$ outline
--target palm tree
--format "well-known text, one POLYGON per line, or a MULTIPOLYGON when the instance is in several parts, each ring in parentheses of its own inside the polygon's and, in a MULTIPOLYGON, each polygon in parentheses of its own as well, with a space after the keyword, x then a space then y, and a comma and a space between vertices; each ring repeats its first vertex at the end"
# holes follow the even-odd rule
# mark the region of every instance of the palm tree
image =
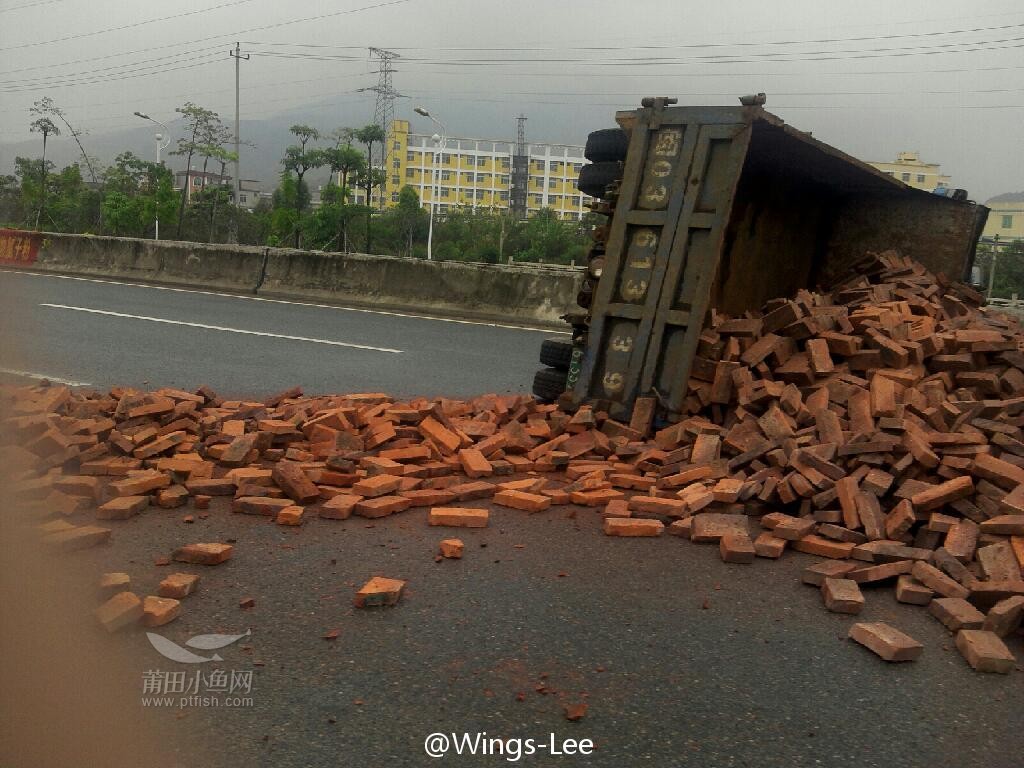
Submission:
MULTIPOLYGON (((386 135, 383 127, 375 124, 371 124, 355 131, 354 136, 359 142, 364 144, 367 147, 366 154, 367 169, 373 169, 373 143, 379 143, 383 144, 386 139, 386 135)), ((373 186, 371 182, 376 178, 374 174, 368 173, 364 175, 366 195, 366 205, 370 207, 373 186)))
POLYGON ((331 171, 338 174, 339 184, 343 197, 346 193, 349 175, 356 176, 365 168, 365 160, 362 154, 350 145, 345 145, 334 148, 330 148, 323 151, 324 158, 331 171))
POLYGON ((59 130, 52 120, 44 116, 36 119, 30 125, 30 132, 42 133, 43 139, 43 147, 41 167, 41 193, 40 204, 37 214, 35 224, 35 230, 39 229, 40 220, 45 207, 47 179, 46 156, 46 151, 48 136, 52 134, 56 136, 61 134, 59 130))

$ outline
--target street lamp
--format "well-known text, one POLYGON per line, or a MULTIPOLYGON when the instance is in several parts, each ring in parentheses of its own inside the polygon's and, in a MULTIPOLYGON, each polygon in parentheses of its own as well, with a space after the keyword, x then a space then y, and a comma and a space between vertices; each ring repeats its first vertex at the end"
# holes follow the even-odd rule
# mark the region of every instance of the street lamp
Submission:
MULTIPOLYGON (((156 149, 156 164, 161 166, 161 150, 166 148, 171 141, 169 128, 163 123, 139 111, 135 111, 133 115, 157 124, 164 129, 165 134, 155 133, 156 149), (161 142, 166 136, 166 140, 162 145, 161 142)), ((155 240, 159 240, 159 208, 157 205, 155 211, 155 240)), ((189 182, 187 173, 185 183, 189 182)))
POLYGON ((993 296, 994 283, 997 261, 999 241, 1000 237, 998 233, 994 235, 989 276, 989 282, 987 296, 987 298, 990 302, 993 296))
POLYGON ((440 128, 440 134, 435 134, 432 138, 435 144, 435 151, 432 166, 432 181, 430 213, 429 217, 427 251, 427 259, 432 261, 432 241, 434 214, 438 196, 438 165, 446 148, 447 140, 447 132, 444 125, 420 105, 414 108, 415 113, 431 120, 440 128), (440 153, 436 150, 440 146, 440 153))

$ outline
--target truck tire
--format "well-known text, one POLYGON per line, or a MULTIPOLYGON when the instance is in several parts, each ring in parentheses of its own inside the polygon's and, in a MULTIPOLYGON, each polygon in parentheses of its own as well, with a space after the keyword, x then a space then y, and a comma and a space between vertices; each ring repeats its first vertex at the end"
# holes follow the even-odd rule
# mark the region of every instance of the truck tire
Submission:
POLYGON ((534 396, 543 401, 555 401, 566 391, 567 371, 551 368, 538 370, 535 376, 532 389, 534 396))
POLYGON ((576 186, 582 192, 591 197, 602 199, 606 198, 606 188, 621 178, 623 173, 622 164, 618 162, 604 161, 585 165, 581 168, 576 186))
POLYGON ((542 342, 540 350, 539 359, 542 364, 554 368, 562 370, 568 370, 572 355, 573 348, 570 341, 564 341, 560 339, 547 339, 542 342))
POLYGON ((588 135, 584 155, 587 159, 593 162, 608 161, 624 161, 627 153, 629 138, 624 130, 617 128, 594 131, 588 135))

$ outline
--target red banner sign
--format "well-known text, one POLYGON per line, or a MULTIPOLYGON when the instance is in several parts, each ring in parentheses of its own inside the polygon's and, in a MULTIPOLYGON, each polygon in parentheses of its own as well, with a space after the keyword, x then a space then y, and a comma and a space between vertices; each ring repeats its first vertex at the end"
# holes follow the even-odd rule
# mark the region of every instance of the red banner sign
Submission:
POLYGON ((42 239, 42 233, 0 228, 0 265, 32 265, 36 260, 42 239))

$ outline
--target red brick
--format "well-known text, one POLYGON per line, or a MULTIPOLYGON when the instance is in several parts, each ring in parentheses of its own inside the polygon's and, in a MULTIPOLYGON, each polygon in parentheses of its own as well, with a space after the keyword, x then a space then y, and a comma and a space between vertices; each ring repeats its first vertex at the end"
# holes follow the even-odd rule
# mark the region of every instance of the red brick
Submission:
POLYGON ((105 573, 101 578, 99 584, 99 592, 104 598, 108 598, 119 592, 130 590, 131 582, 129 574, 125 573, 105 573))
POLYGON ((283 508, 278 513, 275 521, 277 525, 298 526, 302 524, 303 519, 304 507, 294 505, 283 508))
POLYGON ((259 496, 247 496, 234 499, 231 506, 232 512, 253 515, 275 516, 282 510, 294 504, 290 499, 259 496))
POLYGON ((749 564, 754 561, 756 554, 754 546, 747 534, 725 533, 719 540, 719 551, 721 559, 726 563, 749 564))
POLYGON ((624 494, 620 491, 608 488, 586 491, 573 491, 570 495, 571 503, 588 507, 595 507, 604 506, 611 501, 624 498, 624 494))
POLYGON ((969 496, 974 493, 974 486, 973 479, 969 476, 961 476, 932 487, 914 494, 910 500, 914 507, 915 511, 922 512, 939 508, 946 504, 969 496))
POLYGON ((976 671, 1003 674, 1008 674, 1016 664, 1015 658, 1000 638, 995 633, 983 630, 964 629, 958 632, 956 638, 956 646, 969 665, 976 671))
POLYGON ((124 591, 116 594, 94 611, 94 615, 108 632, 113 632, 134 624, 140 620, 144 613, 143 604, 137 595, 129 591, 124 591))
POLYGON ((317 487, 304 472, 299 464, 288 461, 280 461, 275 464, 272 474, 273 481, 290 499, 299 504, 309 504, 319 499, 320 493, 317 487))
POLYGON ((715 543, 723 536, 728 534, 737 535, 748 535, 747 516, 719 513, 698 513, 694 518, 691 529, 691 540, 700 543, 715 543))
POLYGON ((410 501, 404 497, 396 496, 380 496, 378 497, 365 499, 357 503, 354 508, 354 513, 359 516, 367 518, 378 518, 409 509, 410 501))
POLYGON ((181 599, 193 593, 197 587, 200 577, 197 575, 185 573, 174 573, 164 578, 160 583, 158 589, 158 595, 162 597, 181 599))
POLYGON ((986 614, 982 629, 993 632, 1001 637, 1005 637, 1016 631, 1020 626, 1024 617, 1024 596, 1013 596, 1000 601, 993 606, 986 614))
POLYGON ((508 507, 534 513, 548 509, 551 505, 552 501, 550 497, 513 490, 504 490, 495 494, 493 498, 495 504, 501 506, 508 507))
POLYGON ((753 545, 756 556, 775 559, 781 557, 787 545, 787 540, 776 537, 768 532, 763 532, 754 540, 753 545))
POLYGON ((849 558, 855 545, 849 542, 839 542, 829 540, 815 534, 811 534, 791 543, 794 550, 818 556, 840 559, 849 558))
POLYGON ((97 519, 110 520, 120 520, 127 519, 138 514, 149 506, 150 500, 148 496, 119 496, 109 501, 97 508, 96 513, 97 519))
POLYGON ((447 507, 435 507, 429 511, 428 523, 432 526, 482 528, 488 525, 489 513, 486 509, 447 507))
POLYGON ((866 647, 884 660, 892 662, 912 661, 918 658, 923 650, 923 646, 912 638, 887 624, 880 622, 854 624, 849 631, 849 637, 858 643, 866 647))
POLYGON ((114 496, 138 496, 162 488, 168 487, 171 483, 170 475, 155 471, 147 471, 128 476, 124 479, 110 483, 109 490, 114 496))
POLYGON ((484 456, 480 451, 474 448, 461 449, 458 454, 460 463, 465 474, 469 477, 474 479, 492 475, 494 471, 492 464, 484 456))
POLYGON ((842 578, 848 573, 857 567, 854 563, 833 560, 816 563, 804 569, 801 574, 801 580, 806 584, 819 587, 823 585, 826 578, 842 578))
POLYGON ((382 474, 365 478, 356 483, 352 487, 353 494, 369 498, 373 498, 392 494, 399 490, 401 483, 401 478, 391 475, 382 474))
POLYGON ((363 608, 383 606, 395 606, 399 601, 406 582, 402 580, 376 576, 368 581, 356 594, 354 603, 357 608, 363 608))
POLYGON ((661 521, 650 519, 620 518, 605 518, 603 524, 604 534, 608 536, 629 537, 654 537, 662 535, 665 528, 661 521))
POLYGON ((224 562, 231 558, 234 549, 231 544, 217 543, 196 543, 183 546, 174 551, 172 558, 176 561, 204 565, 216 565, 224 562))
POLYGON ((917 605, 927 605, 932 602, 934 594, 932 590, 908 574, 898 576, 895 592, 896 601, 903 603, 917 605))
POLYGON ((162 626, 176 619, 180 613, 180 601, 173 598, 157 596, 146 596, 143 601, 143 614, 142 621, 145 626, 150 627, 162 626))
POLYGON ((968 589, 947 576, 936 568, 922 561, 918 561, 914 564, 911 574, 915 579, 943 597, 951 597, 966 598, 971 593, 968 589))
POLYGON ((446 539, 441 541, 439 545, 440 553, 443 558, 454 559, 461 559, 464 549, 464 543, 459 539, 446 539))
POLYGON ((961 598, 938 598, 932 600, 928 607, 931 614, 935 617, 949 630, 955 632, 961 629, 980 629, 984 622, 985 616, 966 600, 961 598))
POLYGON ((324 502, 320 508, 318 513, 320 517, 327 519, 336 519, 341 520, 348 519, 351 515, 356 505, 363 500, 361 496, 339 494, 324 502))
POLYGON ((836 613, 859 614, 864 607, 865 601, 857 583, 849 578, 838 578, 826 577, 821 587, 821 591, 824 603, 828 610, 836 613))

